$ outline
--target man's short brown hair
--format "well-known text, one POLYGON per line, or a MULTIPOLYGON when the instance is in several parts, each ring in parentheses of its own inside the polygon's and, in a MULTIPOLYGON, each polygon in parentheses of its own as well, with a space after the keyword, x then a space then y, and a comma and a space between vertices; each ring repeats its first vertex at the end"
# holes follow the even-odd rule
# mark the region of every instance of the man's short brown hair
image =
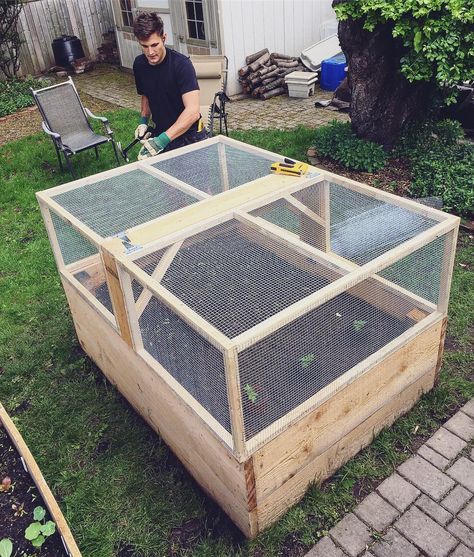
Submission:
POLYGON ((134 21, 133 25, 133 29, 135 37, 139 39, 144 40, 148 39, 153 33, 157 33, 159 36, 163 36, 163 22, 160 16, 156 13, 145 12, 138 15, 134 21))

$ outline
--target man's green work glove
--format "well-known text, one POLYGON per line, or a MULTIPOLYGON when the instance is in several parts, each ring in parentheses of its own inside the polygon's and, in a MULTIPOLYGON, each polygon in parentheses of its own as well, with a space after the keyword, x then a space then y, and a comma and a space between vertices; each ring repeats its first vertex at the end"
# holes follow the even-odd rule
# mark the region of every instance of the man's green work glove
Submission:
POLYGON ((164 150, 169 144, 171 140, 167 134, 164 132, 159 135, 159 136, 142 141, 143 146, 148 152, 150 157, 158 154, 164 150))

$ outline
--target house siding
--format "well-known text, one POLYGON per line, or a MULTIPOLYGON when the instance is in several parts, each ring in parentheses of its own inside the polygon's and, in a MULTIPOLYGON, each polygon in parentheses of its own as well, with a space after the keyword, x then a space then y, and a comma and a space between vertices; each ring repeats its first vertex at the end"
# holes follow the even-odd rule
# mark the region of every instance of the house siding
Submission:
POLYGON ((245 65, 245 57, 264 48, 268 48, 270 52, 277 52, 292 56, 299 56, 303 49, 337 32, 336 16, 331 6, 331 0, 220 0, 219 5, 222 33, 223 52, 229 59, 228 94, 232 95, 241 92, 237 73, 239 68, 245 65))

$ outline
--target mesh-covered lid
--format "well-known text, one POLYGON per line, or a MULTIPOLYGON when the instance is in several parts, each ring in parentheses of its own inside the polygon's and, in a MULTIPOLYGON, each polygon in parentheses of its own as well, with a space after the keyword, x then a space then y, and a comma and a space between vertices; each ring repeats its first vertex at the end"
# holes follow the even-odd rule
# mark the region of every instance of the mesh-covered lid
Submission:
POLYGON ((257 153, 251 153, 246 150, 222 143, 211 145, 182 154, 176 157, 160 160, 153 164, 155 168, 168 174, 210 195, 214 195, 270 174, 271 160, 257 153))
MULTIPOLYGON (((311 258, 301 255, 281 242, 274 240, 238 221, 232 220, 188 238, 181 245, 161 279, 161 284, 187 305, 228 337, 232 338, 325 286, 340 276, 311 258)), ((152 276, 166 250, 162 249, 135 260, 136 264, 152 276)))
POLYGON ((154 219, 196 202, 196 198, 139 169, 135 169, 115 176, 92 183, 52 196, 53 200, 96 233, 105 238, 154 219))

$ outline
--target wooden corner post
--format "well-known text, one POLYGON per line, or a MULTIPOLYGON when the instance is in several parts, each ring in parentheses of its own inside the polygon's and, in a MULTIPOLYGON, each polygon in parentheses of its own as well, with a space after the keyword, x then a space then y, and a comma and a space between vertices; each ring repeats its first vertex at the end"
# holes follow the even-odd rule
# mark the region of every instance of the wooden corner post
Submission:
POLYGON ((113 241, 104 243, 101 247, 101 256, 104 267, 107 285, 119 333, 122 338, 129 346, 133 348, 133 338, 127 312, 124 294, 120 283, 118 267, 114 253, 115 249, 122 249, 122 245, 120 241, 120 248, 116 247, 118 245, 113 241))
POLYGON ((224 357, 225 373, 232 434, 233 446, 234 452, 237 458, 241 461, 245 459, 247 455, 245 440, 245 433, 243 415, 242 402, 238 364, 238 354, 236 348, 225 350, 224 357))

